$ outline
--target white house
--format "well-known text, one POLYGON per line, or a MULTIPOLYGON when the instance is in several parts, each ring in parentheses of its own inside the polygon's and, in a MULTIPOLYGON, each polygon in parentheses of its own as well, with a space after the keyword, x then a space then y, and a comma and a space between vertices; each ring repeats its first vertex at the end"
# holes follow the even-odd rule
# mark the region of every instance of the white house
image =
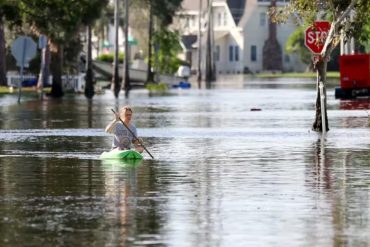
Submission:
MULTIPOLYGON (((222 74, 229 74, 242 73, 249 70, 253 72, 259 72, 268 70, 281 71, 303 71, 305 67, 296 55, 292 54, 286 54, 284 47, 289 36, 297 27, 291 20, 284 24, 271 24, 267 12, 271 4, 272 0, 214 0, 209 2, 211 2, 213 15, 214 45, 214 55, 217 73, 222 74), (267 45, 276 39, 273 45, 267 45)), ((193 70, 197 70, 198 52, 198 40, 199 32, 198 23, 200 0, 183 0, 182 8, 177 14, 174 20, 173 28, 179 31, 182 35, 185 50, 187 54, 184 58, 190 62, 193 70)), ((203 60, 202 64, 204 64, 204 55, 205 39, 207 23, 207 0, 201 0, 203 9, 201 16, 201 47, 203 60)), ((286 4, 287 0, 276 0, 276 5, 279 6, 286 4)))

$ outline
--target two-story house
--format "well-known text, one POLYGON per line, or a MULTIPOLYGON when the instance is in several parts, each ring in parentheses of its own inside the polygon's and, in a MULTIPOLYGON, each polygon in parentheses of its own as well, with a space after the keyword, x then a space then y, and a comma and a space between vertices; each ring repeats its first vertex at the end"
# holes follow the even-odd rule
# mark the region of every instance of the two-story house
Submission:
POLYGON ((184 46, 184 50, 188 55, 184 57, 191 63, 192 70, 196 70, 198 65, 198 59, 199 43, 198 36, 201 35, 201 48, 203 60, 201 63, 204 64, 207 20, 207 3, 211 1, 213 20, 214 58, 216 66, 216 70, 218 74, 229 74, 242 73, 248 71, 256 72, 267 71, 303 71, 305 67, 296 54, 287 54, 284 48, 289 35, 298 27, 290 20, 284 24, 275 24, 270 22, 268 14, 269 7, 273 4, 280 6, 284 5, 289 0, 212 0, 214 1, 202 0, 202 4, 203 11, 199 12, 200 0, 183 0, 182 9, 178 12, 174 21, 173 28, 179 31, 182 36, 184 46), (200 13, 201 19, 201 28, 199 33, 198 19, 200 13))

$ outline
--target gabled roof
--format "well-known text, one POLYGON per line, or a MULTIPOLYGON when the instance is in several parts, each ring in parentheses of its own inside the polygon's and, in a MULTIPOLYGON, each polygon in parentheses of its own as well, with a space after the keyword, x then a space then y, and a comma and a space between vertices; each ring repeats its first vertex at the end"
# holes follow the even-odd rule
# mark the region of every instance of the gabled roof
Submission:
POLYGON ((229 7, 231 13, 236 24, 237 26, 244 13, 245 5, 246 0, 227 0, 227 3, 229 7))
POLYGON ((181 40, 187 50, 190 50, 191 49, 193 44, 197 41, 197 35, 183 35, 181 38, 181 40))
MULTIPOLYGON (((213 0, 213 3, 220 2, 226 2, 229 8, 236 25, 238 25, 238 24, 244 13, 245 4, 246 0, 213 0)), ((200 1, 202 1, 202 6, 204 10, 206 8, 208 4, 208 0, 187 0, 183 0, 182 5, 182 10, 185 11, 199 11, 199 5, 200 1)))

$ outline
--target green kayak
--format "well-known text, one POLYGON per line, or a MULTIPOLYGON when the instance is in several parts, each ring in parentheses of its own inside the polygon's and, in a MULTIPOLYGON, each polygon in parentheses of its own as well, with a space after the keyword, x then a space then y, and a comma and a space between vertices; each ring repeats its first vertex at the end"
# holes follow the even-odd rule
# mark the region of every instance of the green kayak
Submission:
POLYGON ((132 160, 139 160, 143 159, 143 155, 138 152, 133 150, 113 150, 108 152, 104 152, 100 155, 100 159, 115 159, 132 160))

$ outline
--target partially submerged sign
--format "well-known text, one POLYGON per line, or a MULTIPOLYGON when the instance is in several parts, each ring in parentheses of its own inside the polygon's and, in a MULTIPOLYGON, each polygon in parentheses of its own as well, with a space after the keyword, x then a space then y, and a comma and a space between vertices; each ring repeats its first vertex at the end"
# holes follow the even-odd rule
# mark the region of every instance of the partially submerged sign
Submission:
POLYGON ((25 67, 27 68, 29 64, 29 61, 34 58, 36 54, 37 46, 35 42, 30 37, 26 36, 19 36, 13 43, 11 48, 11 52, 17 62, 17 66, 21 67, 25 67))
POLYGON ((15 58, 17 62, 17 66, 21 67, 20 68, 20 73, 21 79, 19 82, 18 90, 19 92, 18 99, 18 103, 20 103, 21 96, 21 92, 23 77, 23 73, 25 66, 27 69, 29 65, 29 61, 35 57, 37 48, 37 44, 29 37, 25 36, 19 36, 13 43, 11 48, 11 52, 12 54, 15 58))

